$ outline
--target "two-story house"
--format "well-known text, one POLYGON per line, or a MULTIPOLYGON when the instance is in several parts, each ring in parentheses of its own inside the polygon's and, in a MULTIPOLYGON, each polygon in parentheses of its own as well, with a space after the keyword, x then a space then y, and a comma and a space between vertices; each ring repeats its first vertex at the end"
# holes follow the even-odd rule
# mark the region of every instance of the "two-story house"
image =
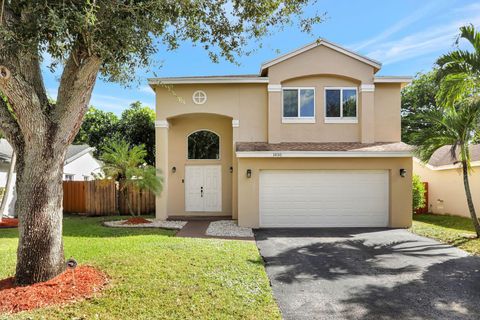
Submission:
POLYGON ((406 227, 411 225, 412 205, 412 159, 409 146, 401 142, 400 89, 412 79, 408 77, 375 77, 381 67, 380 63, 325 40, 321 40, 262 64, 259 75, 158 78, 148 80, 156 95, 156 150, 157 168, 163 172, 165 183, 163 192, 156 200, 156 217, 161 220, 178 216, 227 216, 238 220, 240 227, 406 227))

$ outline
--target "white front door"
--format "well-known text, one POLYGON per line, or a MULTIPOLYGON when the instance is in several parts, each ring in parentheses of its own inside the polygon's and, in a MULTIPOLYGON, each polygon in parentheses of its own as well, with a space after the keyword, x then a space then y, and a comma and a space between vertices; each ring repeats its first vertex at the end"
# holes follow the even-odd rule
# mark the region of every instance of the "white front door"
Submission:
POLYGON ((221 203, 222 194, 221 187, 221 166, 213 165, 207 165, 203 166, 186 166, 185 171, 185 210, 192 212, 217 212, 222 210, 221 203))

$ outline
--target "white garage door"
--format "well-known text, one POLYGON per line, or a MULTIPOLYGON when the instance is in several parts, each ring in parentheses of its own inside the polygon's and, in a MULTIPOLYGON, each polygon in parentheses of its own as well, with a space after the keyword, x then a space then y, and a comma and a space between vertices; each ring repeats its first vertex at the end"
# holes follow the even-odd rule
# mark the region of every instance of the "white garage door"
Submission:
POLYGON ((367 170, 266 170, 260 172, 260 227, 384 227, 388 226, 389 194, 388 171, 384 170, 373 171, 367 170))

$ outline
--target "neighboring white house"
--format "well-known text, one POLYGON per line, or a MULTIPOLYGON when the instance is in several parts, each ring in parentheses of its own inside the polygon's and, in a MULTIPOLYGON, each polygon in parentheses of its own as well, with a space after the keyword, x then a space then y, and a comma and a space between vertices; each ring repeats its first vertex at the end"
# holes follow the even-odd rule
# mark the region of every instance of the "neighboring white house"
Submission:
MULTIPOLYGON (((100 172, 101 162, 94 157, 93 154, 94 148, 87 145, 70 145, 67 151, 64 169, 64 181, 84 181, 93 179, 93 174, 100 172)), ((0 139, 0 187, 5 187, 12 154, 13 150, 9 143, 4 139, 0 139)), ((11 194, 7 200, 7 211, 10 216, 13 212, 14 194, 11 194)), ((15 179, 15 173, 13 178, 15 179)))
MULTIPOLYGON (((462 170, 459 164, 451 158, 450 146, 445 146, 436 150, 427 164, 421 163, 419 159, 414 158, 413 165, 413 172, 421 177, 421 181, 428 182, 428 211, 437 214, 444 214, 467 217, 470 217, 466 199, 462 170)), ((480 212, 480 145, 472 145, 470 148, 470 153, 472 168, 469 181, 473 200, 477 213, 480 212)))

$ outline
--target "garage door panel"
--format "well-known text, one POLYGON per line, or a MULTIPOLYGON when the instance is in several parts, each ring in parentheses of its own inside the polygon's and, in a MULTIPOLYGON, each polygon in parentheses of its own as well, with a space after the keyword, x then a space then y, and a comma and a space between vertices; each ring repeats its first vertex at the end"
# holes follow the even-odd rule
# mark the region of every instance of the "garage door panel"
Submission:
POLYGON ((388 171, 384 170, 372 171, 368 170, 315 170, 311 171, 303 170, 269 170, 260 172, 260 226, 265 227, 347 227, 388 226, 388 171))

